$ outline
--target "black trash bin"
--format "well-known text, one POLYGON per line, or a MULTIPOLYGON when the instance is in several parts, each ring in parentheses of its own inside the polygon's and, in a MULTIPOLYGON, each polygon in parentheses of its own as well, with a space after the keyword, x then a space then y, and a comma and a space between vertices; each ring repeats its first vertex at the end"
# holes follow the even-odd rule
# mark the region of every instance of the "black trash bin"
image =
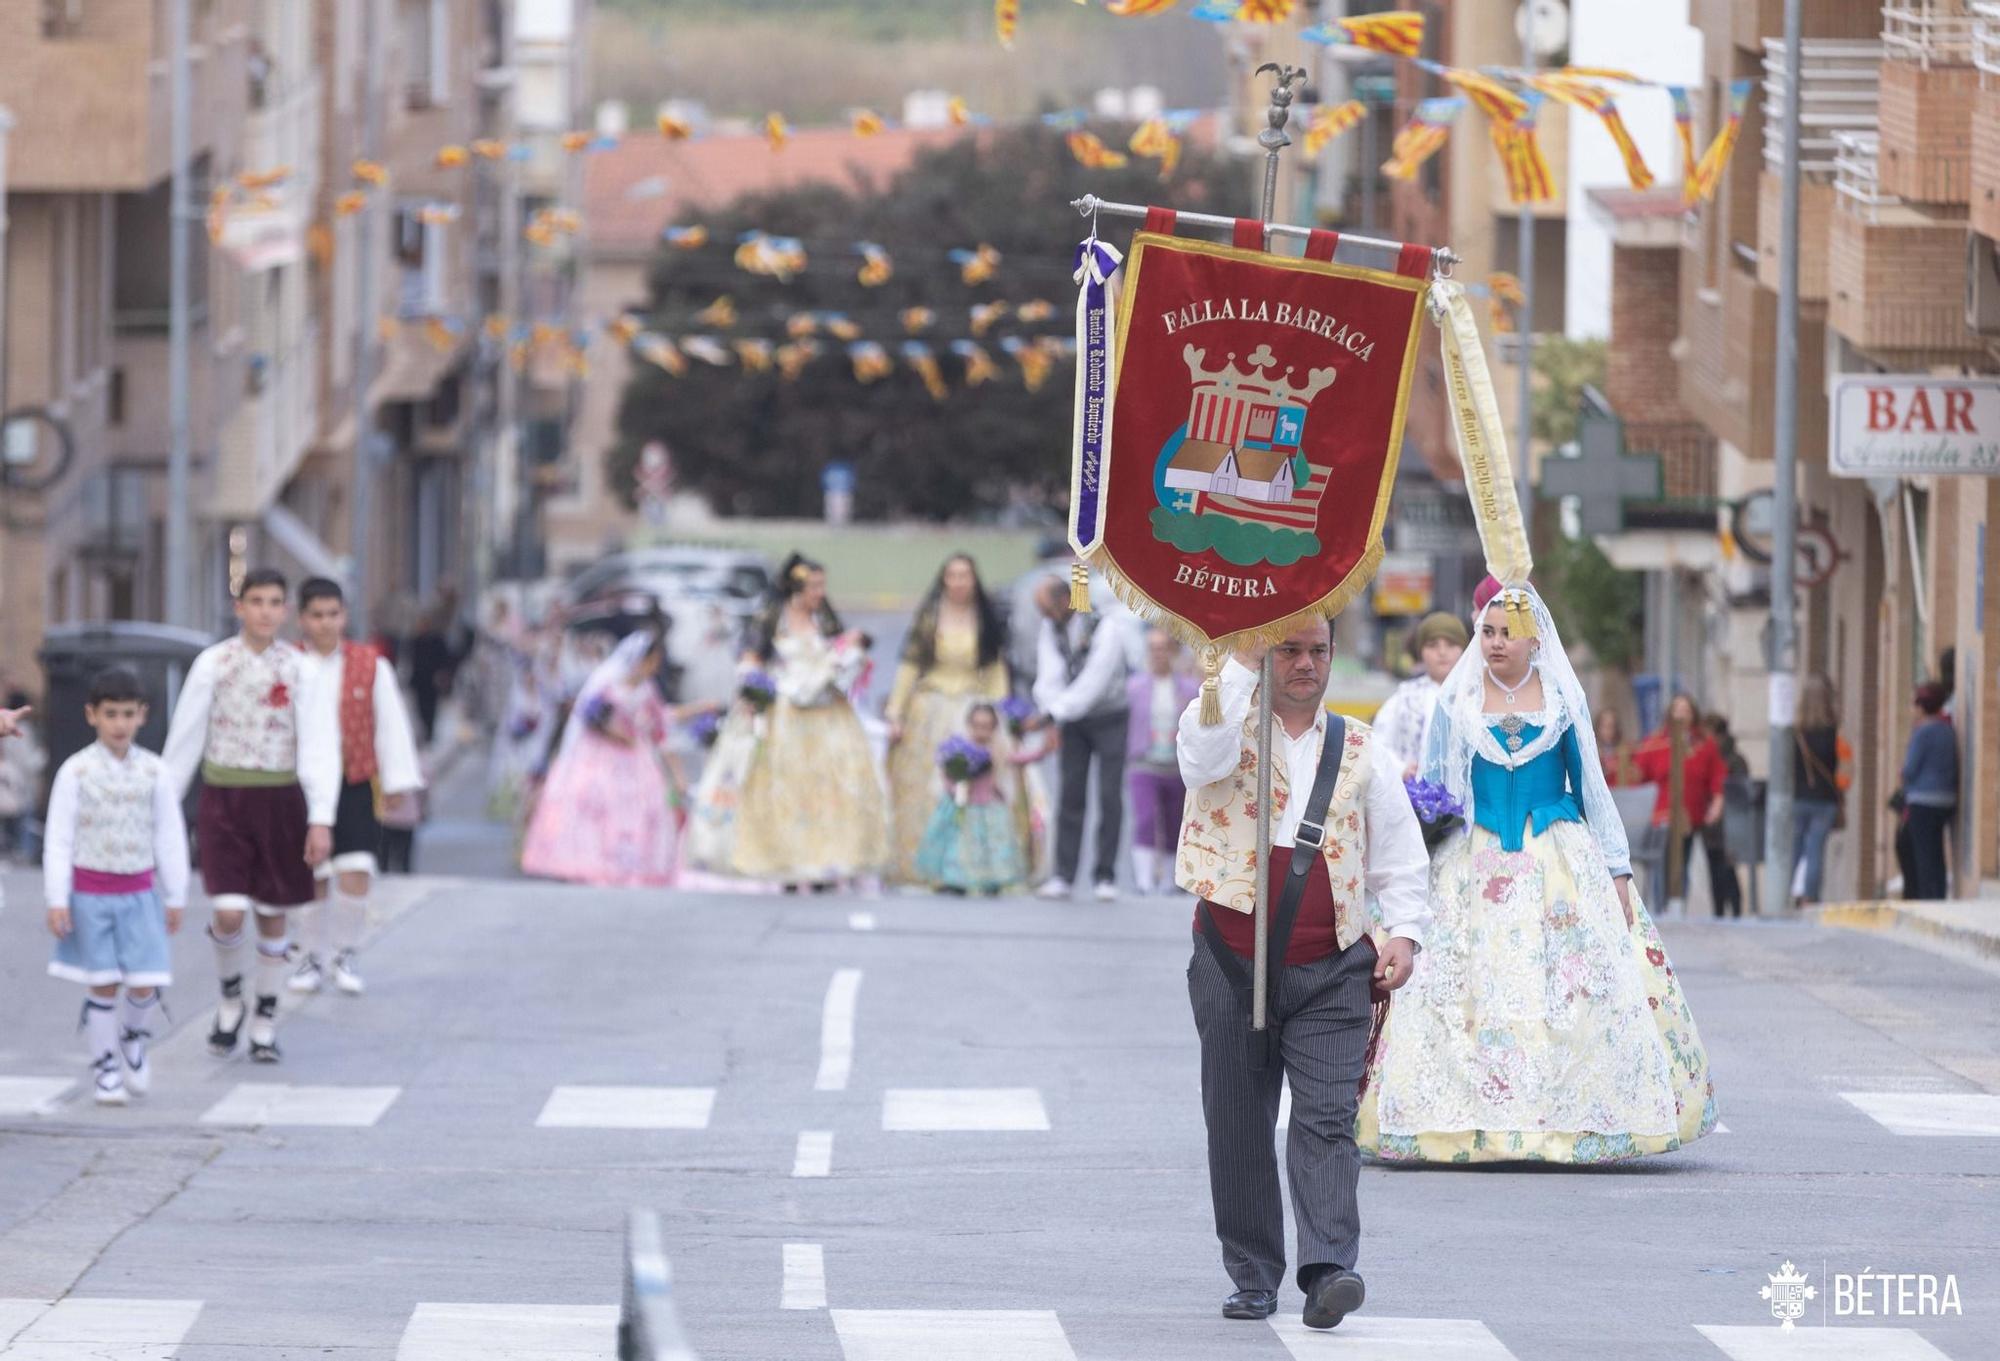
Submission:
POLYGON ((91 681, 98 672, 115 664, 127 667, 140 676, 150 711, 137 739, 138 745, 159 753, 165 743, 173 706, 179 697, 184 678, 197 655, 215 640, 194 630, 147 622, 125 621, 50 627, 39 654, 45 678, 44 698, 37 712, 49 754, 40 803, 45 811, 49 786, 62 762, 95 740, 83 714, 91 681))

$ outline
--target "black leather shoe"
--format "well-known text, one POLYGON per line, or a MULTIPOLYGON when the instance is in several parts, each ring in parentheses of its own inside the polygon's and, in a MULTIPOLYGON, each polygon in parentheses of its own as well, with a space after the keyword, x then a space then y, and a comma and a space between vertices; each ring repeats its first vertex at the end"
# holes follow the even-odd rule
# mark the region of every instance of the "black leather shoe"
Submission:
POLYGON ((1221 1308, 1224 1318, 1246 1320, 1262 1320, 1273 1316, 1277 1305, 1276 1291, 1251 1289, 1237 1291, 1226 1298, 1221 1308))
POLYGON ((1303 1315, 1304 1325, 1316 1329, 1330 1329, 1337 1326, 1347 1315, 1359 1309, 1365 1300, 1365 1286, 1361 1277, 1351 1270, 1337 1269, 1323 1273, 1307 1292, 1303 1315))

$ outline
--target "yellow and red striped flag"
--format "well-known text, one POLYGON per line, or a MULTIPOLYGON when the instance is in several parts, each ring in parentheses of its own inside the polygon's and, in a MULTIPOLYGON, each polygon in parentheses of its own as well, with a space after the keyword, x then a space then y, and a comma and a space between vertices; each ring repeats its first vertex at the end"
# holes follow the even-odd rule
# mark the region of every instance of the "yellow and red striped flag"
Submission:
POLYGON ((1412 180, 1423 163, 1443 147, 1449 135, 1450 127, 1465 106, 1466 100, 1461 96, 1442 96, 1420 101, 1408 123, 1398 131, 1392 144, 1391 155, 1382 167, 1382 173, 1389 178, 1404 181, 1412 180))
POLYGON ((994 15, 996 33, 1000 46, 1011 50, 1019 20, 1019 0, 995 0, 994 15))
POLYGON ((1280 23, 1289 18, 1296 4, 1296 0, 1243 0, 1235 15, 1236 22, 1268 24, 1280 23))
POLYGON ((1336 106, 1316 108, 1304 137, 1303 148, 1306 155, 1315 157, 1335 138, 1358 123, 1367 114, 1367 106, 1359 100, 1351 100, 1336 106))
POLYGON ((1713 198, 1719 187, 1722 175, 1733 153, 1749 98, 1755 82, 1749 78, 1731 82, 1729 111, 1725 121, 1698 162, 1693 179, 1695 199, 1705 200, 1713 198))
POLYGON ((782 150, 789 138, 789 127, 781 114, 774 111, 767 114, 762 127, 763 134, 772 151, 776 152, 782 150))
POLYGON ((1160 179, 1168 179, 1178 164, 1182 150, 1181 141, 1164 118, 1155 117, 1147 120, 1135 130, 1128 142, 1128 149, 1135 155, 1159 160, 1160 164, 1160 179))
POLYGON ((1127 156, 1106 146, 1096 134, 1081 129, 1068 134, 1067 145, 1078 162, 1088 168, 1119 168, 1128 164, 1127 156))
POLYGON ((1345 42, 1354 46, 1401 57, 1416 57, 1421 50, 1425 29, 1424 14, 1412 11, 1393 11, 1334 20, 1328 27, 1343 37, 1345 42))
POLYGON ((1145 17, 1165 12, 1173 7, 1179 0, 1112 0, 1107 7, 1108 12, 1117 17, 1145 17))
POLYGON ((870 110, 862 109, 853 114, 852 129, 855 135, 862 137, 872 137, 884 131, 885 123, 881 116, 870 110))
POLYGON ((1565 72, 1535 75, 1528 80, 1531 86, 1557 100, 1596 115, 1619 150, 1632 188, 1644 190, 1654 182, 1654 178, 1622 119, 1608 90, 1565 72))

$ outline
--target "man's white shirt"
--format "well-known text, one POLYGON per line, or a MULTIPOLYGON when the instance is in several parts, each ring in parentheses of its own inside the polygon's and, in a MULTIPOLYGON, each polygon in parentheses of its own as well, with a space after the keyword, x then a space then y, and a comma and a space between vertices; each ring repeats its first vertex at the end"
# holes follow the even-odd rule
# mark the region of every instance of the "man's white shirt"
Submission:
MULTIPOLYGON (((1403 786, 1402 767, 1377 736, 1367 747, 1372 765, 1364 802, 1364 879, 1368 893, 1375 898, 1382 926, 1388 935, 1404 937, 1420 946, 1428 920, 1429 858, 1419 823, 1403 786)), ((1221 781, 1236 770, 1242 758, 1243 731, 1258 685, 1258 674, 1231 657, 1220 675, 1221 724, 1205 727, 1199 720, 1200 699, 1191 702, 1180 716, 1177 751, 1182 780, 1191 789, 1221 781)), ((1271 832, 1273 847, 1290 847, 1294 843, 1317 772, 1327 723, 1324 711, 1314 726, 1295 739, 1278 719, 1273 724, 1274 750, 1282 759, 1292 795, 1282 813, 1274 817, 1271 832)))

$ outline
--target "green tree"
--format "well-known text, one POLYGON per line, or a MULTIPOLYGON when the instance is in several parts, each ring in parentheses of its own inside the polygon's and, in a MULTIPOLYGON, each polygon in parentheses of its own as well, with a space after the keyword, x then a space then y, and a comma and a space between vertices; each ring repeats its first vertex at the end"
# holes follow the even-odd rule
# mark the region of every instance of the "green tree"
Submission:
MULTIPOLYGON (((921 154, 908 172, 883 185, 819 186, 745 198, 686 223, 706 226, 711 244, 689 252, 663 247, 652 269, 645 326, 672 337, 696 334, 785 342, 788 322, 801 313, 841 313, 898 361, 895 374, 866 385, 856 382, 843 341, 820 334, 820 353, 795 379, 692 361, 680 378, 641 361, 621 400, 618 443, 607 453, 610 481, 630 499, 638 451, 656 438, 672 449, 678 481, 731 515, 794 516, 819 512, 821 471, 829 462, 849 462, 856 469, 856 514, 866 518, 948 519, 997 508, 1019 492, 1058 500, 1067 488, 1073 369, 1058 360, 1038 391, 1029 391, 1004 342, 1070 335, 1076 291, 1070 276, 1075 244, 1088 228, 1068 203, 1083 194, 1211 211, 1248 202, 1249 175, 1237 165, 1192 151, 1165 184, 1152 160, 1113 170, 1087 170, 1070 155, 1061 132, 1038 125, 969 136, 921 154), (808 267, 786 282, 736 269, 732 245, 750 229, 803 240, 808 267), (965 384, 966 359, 950 352, 951 341, 970 337, 970 308, 1005 302, 1010 312, 976 341, 1002 370, 998 379, 974 388, 965 384), (934 350, 950 391, 936 400, 901 355, 904 308, 932 308, 935 323, 915 337, 934 350), (948 252, 983 243, 1002 253, 990 281, 969 287, 948 252), (893 278, 877 288, 858 283, 856 242, 882 244, 894 262, 893 278), (730 329, 703 324, 695 315, 726 294, 738 315, 730 329), (1037 299, 1052 305, 1052 316, 1024 324, 1012 310, 1037 299)), ((1104 233, 1123 243, 1127 229, 1106 219, 1104 233)))
POLYGON ((1575 438, 1581 390, 1587 385, 1602 389, 1605 383, 1607 348, 1605 340, 1550 336, 1536 339, 1533 361, 1532 426, 1535 438, 1546 447, 1558 447, 1575 438))
POLYGON ((1565 640, 1586 645, 1601 665, 1628 673, 1640 658, 1643 647, 1643 581, 1641 574, 1616 568, 1591 537, 1559 538, 1537 567, 1543 591, 1565 640))

